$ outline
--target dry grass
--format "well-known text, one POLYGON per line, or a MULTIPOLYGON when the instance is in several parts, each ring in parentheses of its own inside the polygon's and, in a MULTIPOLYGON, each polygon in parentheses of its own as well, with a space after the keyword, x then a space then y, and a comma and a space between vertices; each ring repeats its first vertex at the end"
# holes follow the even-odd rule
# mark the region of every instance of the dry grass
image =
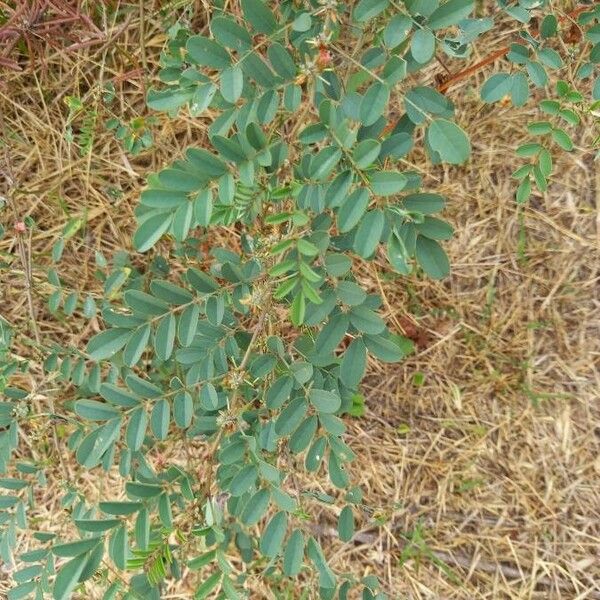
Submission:
MULTIPOLYGON (((524 136, 524 123, 534 112, 485 107, 476 98, 477 76, 448 92, 457 105, 459 118, 475 141, 473 160, 464 168, 430 168, 418 150, 409 159, 427 170, 426 185, 450 197, 448 216, 458 231, 448 247, 453 267, 452 277, 445 282, 390 277, 375 265, 361 267, 362 282, 383 294, 389 323, 419 340, 418 353, 398 367, 372 363, 365 384, 368 415, 351 423, 350 443, 359 457, 352 470, 377 514, 366 517, 354 543, 340 544, 328 533, 334 516, 324 512, 319 530, 336 569, 381 575, 391 598, 503 599, 600 598, 600 314, 599 310, 600 174, 588 151, 592 133, 582 129, 576 153, 561 156, 552 190, 519 210, 513 200, 514 147, 524 136)), ((102 83, 114 80, 119 98, 110 111, 126 120, 143 113, 144 59, 153 68, 164 40, 159 17, 148 14, 144 30, 145 56, 140 52, 140 16, 133 7, 126 28, 105 24, 118 38, 103 46, 49 54, 45 70, 7 76, 0 90, 0 105, 16 183, 11 189, 18 217, 33 216, 38 226, 31 238, 34 304, 41 337, 80 345, 100 323, 71 319, 61 322, 46 313, 48 290, 44 284, 51 246, 69 217, 85 219, 84 233, 67 243, 61 271, 71 288, 95 294, 99 290, 94 274, 94 252, 130 248, 134 206, 146 174, 204 138, 205 121, 186 117, 160 120, 154 148, 137 159, 127 155, 101 124, 108 117, 99 100, 102 83), (66 95, 81 97, 99 115, 91 152, 83 156, 65 140, 66 95)), ((0 245, 13 264, 0 289, 3 315, 25 335, 30 335, 24 275, 11 234, 0 245)), ((92 479, 65 460, 41 499, 37 515, 61 530, 69 520, 58 505, 62 483, 70 479, 100 495, 112 485, 110 475, 92 479)), ((19 348, 23 356, 34 357, 30 382, 41 401, 58 392, 58 384, 42 379, 33 343, 19 348)), ((31 448, 43 447, 46 433, 41 423, 28 433, 31 448)), ((182 586, 170 590, 172 598, 187 597, 182 586)))

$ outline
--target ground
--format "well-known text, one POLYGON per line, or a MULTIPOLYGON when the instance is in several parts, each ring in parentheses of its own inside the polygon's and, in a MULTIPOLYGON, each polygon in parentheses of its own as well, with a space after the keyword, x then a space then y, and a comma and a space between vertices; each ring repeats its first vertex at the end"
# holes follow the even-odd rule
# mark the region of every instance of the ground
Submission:
MULTIPOLYGON (((452 86, 447 95, 456 103, 458 120, 474 141, 472 160, 465 167, 432 167, 417 149, 407 160, 425 174, 425 186, 450 198, 446 215, 457 231, 447 247, 453 268, 451 277, 438 283, 418 277, 390 277, 382 261, 360 266, 360 281, 384 298, 385 316, 395 330, 415 339, 417 352, 399 366, 370 363, 364 386, 366 414, 351 421, 348 441, 359 457, 351 469, 374 512, 351 544, 340 544, 331 534, 332 516, 324 512, 318 531, 336 569, 380 575, 391 598, 490 599, 600 598, 600 171, 590 149, 594 131, 581 127, 574 152, 561 154, 550 191, 517 207, 510 173, 520 164, 514 152, 536 110, 483 105, 476 92, 494 65, 452 86)), ((48 314, 46 274, 54 241, 70 218, 83 218, 84 228, 65 248, 61 271, 73 289, 94 293, 99 288, 94 276, 95 251, 110 255, 121 248, 130 249, 134 209, 146 174, 179 155, 190 143, 202 143, 208 121, 180 114, 176 119, 156 115, 154 148, 133 158, 102 124, 111 116, 128 120, 144 113, 144 86, 151 81, 164 40, 160 13, 148 12, 142 29, 138 12, 132 11, 125 27, 106 23, 110 41, 74 51, 49 49, 22 73, 4 72, 0 92, 4 142, 10 149, 19 218, 33 216, 37 225, 31 234, 33 300, 40 336, 80 345, 101 323, 74 318, 61 321, 48 314), (85 109, 72 122, 76 134, 86 118, 92 123, 88 152, 67 141, 68 97, 81 98, 85 109), (101 84, 113 81, 118 99, 106 110, 101 100, 101 84), (140 52, 140 34, 145 41, 145 53, 140 52)), ((15 258, 0 291, 3 316, 25 332, 29 313, 23 268, 15 258)), ((60 529, 60 473, 40 499, 37 516, 60 529)), ((29 383, 38 391, 41 404, 59 393, 53 382, 43 381, 33 341, 18 350, 23 356, 34 357, 29 383)), ((512 34, 508 31, 480 48, 472 63, 506 44, 512 34)), ((0 240, 0 251, 15 256, 14 234, 0 240)), ((110 484, 110 475, 94 481, 80 482, 96 491, 110 484)), ((44 429, 30 430, 30 446, 43 442, 44 429)), ((189 597, 182 586, 171 589, 171 598, 189 597)), ((63 477, 75 473, 65 457, 63 477)), ((87 598, 101 597, 91 588, 87 598)), ((0 589, 9 586, 5 573, 0 589)))

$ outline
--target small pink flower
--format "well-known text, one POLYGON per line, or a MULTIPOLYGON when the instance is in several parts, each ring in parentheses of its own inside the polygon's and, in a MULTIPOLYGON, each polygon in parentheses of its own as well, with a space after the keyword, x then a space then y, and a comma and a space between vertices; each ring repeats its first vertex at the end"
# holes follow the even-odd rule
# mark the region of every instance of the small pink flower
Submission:
POLYGON ((19 233, 25 233, 27 230, 26 224, 22 221, 17 221, 14 227, 16 232, 19 233))

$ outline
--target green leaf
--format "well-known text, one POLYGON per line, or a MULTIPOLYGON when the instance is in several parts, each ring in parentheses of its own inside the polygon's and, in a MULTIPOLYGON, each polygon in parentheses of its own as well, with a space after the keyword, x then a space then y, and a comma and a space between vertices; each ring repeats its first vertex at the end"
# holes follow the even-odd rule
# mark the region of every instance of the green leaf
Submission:
POLYGON ((219 289, 219 284, 211 277, 205 273, 193 268, 187 269, 187 279, 194 289, 203 294, 209 294, 219 289))
POLYGON ((136 451, 140 449, 143 443, 145 436, 148 423, 148 416, 144 406, 140 406, 131 413, 126 432, 126 443, 131 450, 136 451))
POLYGON ((405 40, 412 29, 413 25, 413 21, 408 15, 396 14, 391 19, 386 26, 383 33, 384 44, 389 48, 395 48, 405 40))
POLYGON ((173 313, 168 313, 159 320, 155 334, 154 341, 154 345, 157 357, 162 360, 165 361, 169 359, 173 350, 176 331, 176 319, 173 313))
POLYGON ((572 141, 570 137, 563 129, 555 128, 552 132, 552 137, 555 142, 563 149, 569 152, 573 150, 574 146, 572 141))
POLYGON ((414 225, 420 234, 431 239, 440 240, 446 240, 451 238, 453 234, 453 228, 446 222, 433 217, 426 216, 423 222, 414 225))
POLYGON ((370 166, 379 156, 381 149, 381 145, 377 140, 371 139, 367 139, 360 142, 353 150, 353 158, 357 166, 362 169, 370 166))
POLYGON ((202 148, 189 148, 186 152, 186 156, 194 168, 203 178, 210 179, 215 179, 227 173, 228 169, 226 162, 214 154, 202 148))
POLYGON ((341 158, 342 154, 341 150, 332 146, 330 146, 323 149, 315 155, 312 158, 309 169, 311 178, 317 180, 322 180, 328 177, 331 173, 341 158))
POLYGON ((235 475, 229 485, 230 492, 234 497, 243 495, 245 493, 255 484, 258 473, 257 469, 255 465, 246 465, 235 475))
POLYGON ((241 515, 241 521, 248 527, 252 526, 259 522, 265 513, 269 504, 270 497, 270 493, 268 489, 261 489, 254 494, 247 502, 241 515))
POLYGON ((267 407, 271 410, 275 410, 281 407, 288 399, 291 393, 293 385, 293 381, 291 377, 287 375, 283 375, 273 382, 267 391, 265 398, 267 407))
POLYGON ((389 0, 360 0, 353 10, 353 19, 358 22, 365 22, 375 17, 385 10, 389 5, 389 0))
POLYGON ((127 568, 128 540, 128 534, 125 525, 122 525, 114 531, 111 535, 109 543, 109 554, 117 568, 123 570, 127 568))
POLYGON ((231 18, 227 16, 217 16, 211 19, 210 26, 211 30, 214 37, 219 43, 226 47, 241 53, 249 50, 252 45, 252 38, 247 29, 239 25, 231 18))
POLYGON ((400 361, 407 354, 406 349, 402 347, 393 339, 388 337, 365 335, 364 340, 368 351, 380 360, 384 362, 389 362, 391 363, 400 361))
POLYGON ((330 208, 336 208, 342 205, 353 182, 354 176, 352 171, 346 170, 337 175, 328 186, 325 196, 325 203, 330 208))
POLYGON ((558 28, 558 21, 555 15, 549 14, 544 17, 540 26, 540 34, 543 39, 547 39, 552 37, 556 35, 558 28))
POLYGON ((520 146, 516 149, 516 154, 521 157, 530 157, 536 155, 543 150, 543 145, 536 143, 528 143, 520 146))
POLYGON ((169 305, 162 300, 157 298, 150 294, 137 290, 131 289, 124 292, 124 299, 126 304, 135 312, 141 315, 145 318, 153 316, 158 316, 167 313, 169 310, 169 305))
POLYGON ((123 328, 112 328, 95 335, 90 339, 87 345, 87 352, 92 360, 98 361, 110 358, 125 346, 131 335, 131 331, 123 328))
POLYGON ((354 534, 354 518, 353 511, 351 506, 347 505, 342 510, 339 516, 338 521, 338 532, 339 536, 342 541, 347 542, 351 540, 354 534))
POLYGON ((105 532, 115 527, 122 522, 118 519, 75 519, 76 526, 83 531, 96 533, 97 532, 105 532))
POLYGON ((187 42, 186 48, 191 59, 198 64, 216 69, 224 69, 230 66, 231 60, 229 53, 217 42, 201 35, 190 36, 187 42))
POLYGON ((176 425, 182 428, 187 428, 191 423, 193 415, 193 400, 190 393, 182 391, 175 395, 174 400, 174 418, 176 425))
POLYGON ((196 590, 194 596, 194 600, 201 600, 207 597, 210 593, 219 583, 223 575, 222 571, 217 571, 209 576, 196 590))
POLYGON ((291 436, 288 443, 290 449, 295 455, 305 450, 309 445, 311 443, 318 426, 318 420, 316 415, 311 415, 305 419, 291 436))
POLYGON ((440 117, 449 118, 453 116, 454 112, 454 105, 448 98, 434 88, 426 86, 416 86, 407 92, 405 96, 405 104, 407 115, 412 122, 416 124, 423 124, 427 119, 427 113, 440 117))
POLYGON ((513 104, 518 107, 525 105, 529 97, 529 86, 527 78, 523 72, 518 72, 511 75, 511 99, 513 104))
POLYGON ((402 205, 405 210, 425 214, 431 214, 441 211, 445 205, 445 201, 444 197, 438 194, 426 193, 416 193, 405 196, 402 202, 402 205))
MULTIPOLYGON (((81 441, 77 447, 75 455, 77 460, 80 464, 88 469, 94 468, 102 461, 104 453, 113 445, 119 435, 121 419, 113 419, 102 426, 92 429, 81 441)), ((111 453, 109 453, 107 460, 111 459, 111 453)))
POLYGON ((139 502, 129 501, 114 501, 110 502, 100 502, 99 507, 101 511, 107 514, 115 516, 128 516, 138 511, 143 508, 143 504, 139 502))
POLYGON ((538 50, 537 55, 540 61, 541 62, 552 69, 559 69, 563 66, 563 62, 561 56, 556 50, 546 47, 538 50))
POLYGON ((441 279, 449 275, 450 271, 450 266, 448 258, 441 246, 435 241, 422 236, 418 236, 416 246, 416 257, 419 264, 428 275, 434 279, 441 279))
MULTIPOLYGON (((195 117, 201 115, 210 105, 218 89, 215 83, 209 82, 197 85, 196 90, 190 104, 190 113, 195 117)), ((184 185, 167 185, 176 189, 185 189, 185 191, 197 191, 205 183, 201 178, 193 177, 188 181, 180 182, 184 185)), ((164 179, 160 177, 161 183, 165 183, 164 179)))
POLYGON ((352 261, 346 255, 338 253, 326 253, 324 261, 324 267, 328 274, 333 277, 340 277, 346 274, 351 269, 352 261))
POLYGON ((302 89, 300 86, 293 83, 290 83, 285 87, 284 92, 284 106, 287 111, 291 112, 295 112, 299 107, 301 103, 302 97, 302 89))
POLYGON ((351 343, 346 350, 343 356, 340 368, 340 377, 342 382, 349 388, 355 389, 362 379, 366 366, 366 347, 361 338, 356 338, 351 343))
POLYGON ((319 573, 319 584, 321 588, 330 589, 335 588, 336 584, 335 576, 327 564, 327 563, 322 550, 318 542, 311 536, 308 540, 307 547, 307 554, 310 559, 315 565, 319 573))
POLYGON ((359 113, 360 122, 365 126, 369 126, 373 124, 380 118, 384 111, 389 100, 389 90, 388 86, 380 82, 374 82, 367 90, 361 101, 359 113))
POLYGON ((467 18, 474 9, 475 4, 474 0, 449 0, 438 8, 429 16, 428 23, 429 27, 434 30, 456 25, 462 20, 467 18))
POLYGON ((54 600, 68 600, 71 596, 73 591, 77 585, 78 581, 87 561, 88 554, 82 554, 77 556, 62 566, 58 572, 54 583, 53 594, 54 600))
POLYGON ((145 507, 139 511, 135 521, 135 528, 134 530, 135 540, 140 550, 145 550, 149 547, 150 533, 150 526, 151 528, 149 510, 145 507))
POLYGON ((415 30, 411 42, 411 53, 416 62, 422 64, 428 63, 434 56, 436 44, 436 38, 430 29, 424 28, 415 30))
POLYGON ((589 28, 586 32, 586 37, 591 43, 595 44, 600 43, 600 23, 589 28))
POLYGON ((304 320, 306 308, 306 299, 304 293, 300 292, 301 293, 296 294, 293 301, 291 306, 290 317, 293 325, 298 326, 302 324, 304 320))
POLYGON ((173 216, 172 231, 174 238, 179 242, 184 241, 188 235, 192 222, 194 204, 190 201, 185 202, 187 203, 181 205, 175 212, 173 216))
POLYGON ((138 227, 133 237, 133 244, 136 250, 140 252, 145 252, 152 248, 158 241, 168 230, 171 224, 173 218, 172 214, 159 213, 144 220, 138 227))
POLYGON ((526 66, 527 72, 533 84, 539 87, 544 87, 548 82, 548 76, 546 71, 540 63, 536 61, 529 61, 526 66))
POLYGON ((211 222, 213 211, 213 195, 211 190, 207 189, 199 194, 194 201, 194 214, 197 224, 201 226, 207 227, 211 222))
POLYGON ((531 194, 532 189, 532 185, 530 179, 524 179, 520 184, 517 189, 516 196, 516 200, 517 204, 524 204, 529 198, 531 194))
POLYGON ((338 227, 341 233, 345 233, 351 230, 356 226, 363 216, 369 203, 369 194, 367 188, 358 188, 347 196, 342 205, 339 209, 337 215, 337 221, 338 227))
POLYGON ((0 510, 8 509, 13 507, 19 503, 19 498, 15 496, 5 495, 0 495, 0 510))
POLYGON ((327 355, 333 352, 337 347, 344 337, 349 325, 349 319, 347 315, 343 313, 338 314, 333 316, 322 329, 315 342, 317 352, 327 355))
POLYGON ((174 86, 166 89, 156 90, 151 88, 148 92, 146 100, 148 107, 157 111, 167 111, 172 112, 177 110, 192 99, 194 92, 194 88, 186 88, 178 86, 174 86))
POLYGON ((339 282, 335 290, 338 300, 350 306, 358 306, 364 303, 367 297, 366 291, 359 285, 351 281, 345 280, 339 282))
POLYGON ((405 174, 394 171, 376 171, 371 176, 371 183, 374 193, 381 196, 388 196, 396 194, 402 190, 406 185, 408 180, 405 174))
POLYGON ((261 537, 259 545, 260 551, 264 556, 272 558, 276 556, 280 553, 287 526, 287 515, 285 511, 280 511, 273 516, 267 525, 261 537))
POLYGON ((309 394, 309 398, 314 407, 320 412, 325 413, 334 413, 341 407, 341 399, 338 393, 337 393, 321 389, 312 388, 309 394))
POLYGON ((377 334, 382 332, 386 326, 382 318, 375 312, 364 306, 353 307, 350 313, 350 320, 353 326, 363 333, 372 334, 377 334))
POLYGON ((99 401, 86 399, 82 399, 75 402, 74 408, 77 415, 85 419, 96 421, 105 421, 113 418, 119 415, 119 411, 110 405, 99 401))
POLYGON ((303 398, 294 398, 281 412, 275 423, 275 432, 279 437, 291 434, 299 425, 301 421, 305 418, 308 408, 307 404, 303 398))
POLYGON ((205 566, 214 560, 216 556, 216 550, 212 550, 205 553, 188 561, 187 566, 192 570, 197 570, 205 566))
POLYGON ((290 369, 292 372, 296 381, 302 385, 306 384, 312 376, 314 371, 313 367, 310 363, 302 361, 296 361, 290 365, 290 369))
POLYGON ((497 102, 506 96, 510 94, 512 87, 512 80, 510 75, 506 73, 497 73, 488 78, 482 87, 480 94, 483 101, 489 103, 497 102))
POLYGON ((243 73, 240 67, 236 65, 222 71, 220 77, 220 91, 224 98, 229 102, 235 104, 240 97, 242 93, 244 81, 243 77, 243 73))
MULTIPOLYGON (((168 168, 161 171, 158 175, 159 182, 161 186, 167 189, 184 192, 192 192, 197 191, 205 185, 205 179, 199 176, 181 168, 168 168)), ((149 214, 155 215, 156 210, 149 214)), ((162 215, 164 219, 164 211, 162 215)))
POLYGON ((245 75, 255 80, 259 86, 270 89, 275 87, 281 81, 273 72, 261 57, 261 56, 258 52, 254 52, 246 56, 244 60, 240 64, 245 74, 245 75))
POLYGON ((353 245, 354 249, 358 255, 364 258, 368 258, 372 256, 376 249, 380 241, 385 225, 385 218, 383 212, 379 210, 372 210, 367 213, 362 220, 355 235, 353 245))
POLYGON ((284 574, 288 577, 294 577, 298 575, 302 567, 304 555, 304 548, 305 542, 303 534, 299 529, 295 529, 290 536, 286 545, 283 560, 283 568, 284 574))
POLYGON ((461 128, 454 123, 444 119, 435 119, 429 126, 427 130, 427 138, 429 143, 433 150, 439 154, 442 161, 454 164, 461 164, 469 158, 471 150, 469 139, 461 128))
POLYGON ((589 59, 592 63, 596 64, 600 63, 600 42, 599 42, 595 44, 591 50, 589 55, 589 59))
POLYGON ((219 405, 219 400, 217 392, 213 384, 208 381, 202 388, 200 394, 200 403, 205 410, 209 410, 213 411, 218 409, 219 405))
POLYGON ((155 497, 161 494, 163 488, 159 485, 130 481, 125 484, 126 491, 128 495, 142 500, 155 497))
POLYGON ((52 553, 57 556, 70 558, 83 555, 91 550, 102 541, 97 538, 93 538, 89 539, 75 541, 52 545, 52 553))
POLYGON ((271 10, 260 0, 241 0, 241 6, 245 18, 257 33, 272 34, 277 28, 277 22, 271 10))
POLYGON ((7 600, 20 600, 29 596, 33 593, 38 585, 36 581, 29 581, 20 584, 7 591, 7 600))
POLYGON ((150 336, 151 328, 150 324, 147 323, 137 328, 131 336, 128 341, 123 352, 123 362, 130 367, 134 367, 139 361, 147 345, 150 336))
POLYGON ((299 252, 305 256, 313 257, 319 255, 319 248, 307 240, 302 238, 297 240, 297 248, 299 252))
POLYGON ((170 405, 167 399, 164 398, 157 401, 153 408, 150 421, 152 430, 157 439, 162 440, 167 438, 170 422, 170 405))
POLYGON ((198 304, 191 304, 180 314, 177 330, 177 336, 180 343, 183 347, 187 347, 191 345, 197 330, 200 310, 198 304))
POLYGON ((288 50, 279 43, 275 42, 268 48, 267 53, 270 62, 275 72, 279 75, 286 81, 291 81, 296 77, 298 69, 294 60, 288 50))
POLYGON ((165 529, 169 530, 169 531, 173 529, 173 518, 171 506, 171 502, 169 498, 169 494, 165 492, 160 495, 158 499, 158 510, 160 521, 165 529))
POLYGON ((327 442, 325 436, 320 436, 314 441, 307 454, 305 460, 305 466, 308 472, 316 472, 319 468, 323 459, 327 442))
POLYGON ((28 483, 27 481, 16 478, 0 478, 0 488, 11 490, 19 490, 27 487, 28 483))

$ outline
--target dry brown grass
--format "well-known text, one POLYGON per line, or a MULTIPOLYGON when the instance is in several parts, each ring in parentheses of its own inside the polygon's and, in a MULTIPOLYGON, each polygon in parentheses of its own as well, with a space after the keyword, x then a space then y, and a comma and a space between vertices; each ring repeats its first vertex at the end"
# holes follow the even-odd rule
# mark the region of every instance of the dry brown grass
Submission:
MULTIPOLYGON (((600 315, 599 310, 600 174, 588 151, 592 133, 582 127, 576 153, 561 156, 551 192, 518 209, 510 174, 517 163, 513 152, 533 111, 482 106, 476 95, 478 75, 448 92, 457 105, 459 118, 475 141, 473 160, 464 168, 430 168, 418 150, 409 159, 427 171, 426 185, 449 196, 448 216, 458 231, 448 246, 454 274, 443 283, 387 276, 382 265, 362 265, 360 275, 365 285, 383 294, 389 323, 419 340, 418 353, 398 367, 372 363, 364 387, 368 405, 367 417, 352 421, 349 440, 359 457, 352 470, 378 514, 366 517, 354 543, 340 544, 329 534, 334 515, 323 511, 319 530, 336 569, 381 575, 391 598, 498 599, 600 598, 600 315)), ((0 91, 0 105, 16 183, 11 190, 19 219, 31 214, 39 225, 31 239, 35 311, 41 337, 79 345, 101 324, 77 319, 58 321, 44 309, 49 291, 44 284, 52 243, 70 216, 86 220, 84 233, 67 244, 61 270, 71 288, 95 294, 99 288, 93 276, 96 249, 109 256, 117 249, 130 247, 134 208, 145 175, 204 138, 206 122, 181 115, 177 120, 161 118, 154 149, 138 158, 129 157, 101 124, 107 116, 99 100, 101 83, 115 79, 119 99, 112 111, 128 119, 143 113, 143 60, 153 68, 164 40, 159 17, 146 15, 144 59, 139 46, 139 15, 133 8, 125 29, 106 23, 119 37, 105 46, 49 55, 45 71, 6 76, 0 91), (83 157, 65 141, 66 95, 78 96, 99 113, 92 152, 83 157)), ((66 459, 39 500, 37 516, 59 530, 69 521, 59 505, 61 484, 70 479, 98 494, 111 487, 111 477, 83 474, 66 459)), ((0 289, 3 315, 25 335, 30 335, 23 269, 16 257, 13 235, 6 236, 0 247, 13 260, 9 276, 0 289)), ((60 398, 59 384, 42 378, 34 346, 21 345, 20 354, 34 358, 29 382, 43 403, 50 395, 60 398)), ((28 432, 31 448, 44 447, 46 431, 40 423, 28 432)), ((170 598, 186 598, 185 585, 170 589, 170 598)), ((307 486, 319 487, 318 481, 305 480, 307 486)), ((272 597, 258 590, 252 597, 272 597)), ((101 597, 91 589, 88 598, 101 597)))

